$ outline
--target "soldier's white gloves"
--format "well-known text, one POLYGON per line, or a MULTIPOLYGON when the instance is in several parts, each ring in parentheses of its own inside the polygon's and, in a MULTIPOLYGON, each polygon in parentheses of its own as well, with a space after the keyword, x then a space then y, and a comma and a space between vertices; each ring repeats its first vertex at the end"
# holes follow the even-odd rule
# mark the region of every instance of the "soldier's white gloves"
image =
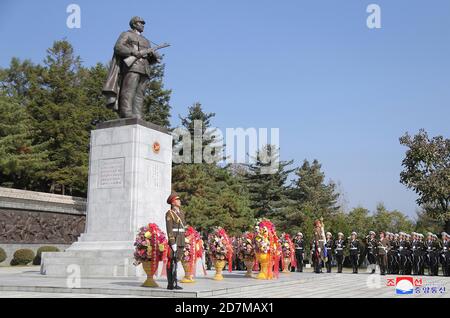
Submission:
POLYGON ((176 251, 177 249, 177 244, 174 244, 171 246, 173 251, 176 251))

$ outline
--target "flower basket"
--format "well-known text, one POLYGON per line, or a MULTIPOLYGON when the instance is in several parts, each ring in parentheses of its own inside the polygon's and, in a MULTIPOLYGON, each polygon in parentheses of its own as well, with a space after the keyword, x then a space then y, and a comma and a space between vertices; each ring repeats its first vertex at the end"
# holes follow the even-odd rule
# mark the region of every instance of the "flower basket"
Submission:
POLYGON ((216 271, 214 278, 216 280, 223 280, 222 270, 223 270, 226 261, 228 261, 228 269, 230 273, 232 270, 232 266, 233 248, 230 240, 225 230, 221 227, 217 227, 213 229, 213 231, 208 237, 208 243, 209 253, 212 260, 213 260, 216 271))
POLYGON ((281 259, 282 261, 282 272, 285 273, 290 273, 289 269, 289 265, 296 267, 295 250, 294 245, 291 239, 289 234, 283 233, 280 238, 281 253, 282 255, 281 259))
MULTIPOLYGON (((181 261, 185 272, 185 277, 180 281, 183 283, 191 283, 195 282, 193 278, 196 271, 196 264, 198 259, 202 259, 204 249, 203 248, 203 241, 200 235, 193 227, 189 226, 185 233, 185 245, 181 261)), ((205 275, 207 274, 203 267, 205 275)))
POLYGON ((272 279, 278 277, 279 267, 279 262, 281 255, 281 250, 276 232, 275 227, 271 221, 267 219, 259 219, 255 227, 255 236, 254 241, 257 260, 260 264, 260 272, 257 277, 259 279, 272 279))
POLYGON ((159 287, 153 277, 157 271, 159 262, 163 260, 164 268, 166 268, 169 245, 165 233, 161 231, 157 225, 153 223, 151 223, 140 229, 136 237, 134 245, 135 249, 134 256, 135 260, 134 265, 137 266, 142 263, 143 268, 147 275, 147 278, 142 287, 159 287))
POLYGON ((243 261, 246 267, 247 271, 245 275, 247 277, 252 277, 252 271, 255 263, 256 257, 254 244, 254 240, 255 234, 251 232, 245 232, 239 240, 238 251, 238 255, 239 259, 243 261))

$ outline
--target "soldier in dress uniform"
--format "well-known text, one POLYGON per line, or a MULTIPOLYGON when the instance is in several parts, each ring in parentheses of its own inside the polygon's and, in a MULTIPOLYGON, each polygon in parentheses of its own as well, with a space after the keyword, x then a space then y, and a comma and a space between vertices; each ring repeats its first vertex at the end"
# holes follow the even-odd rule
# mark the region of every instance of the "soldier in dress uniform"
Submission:
POLYGON ((387 265, 386 270, 387 274, 391 274, 392 272, 392 252, 391 250, 392 246, 393 234, 390 232, 386 231, 385 235, 388 242, 387 257, 387 265))
POLYGON ((345 244, 344 235, 343 233, 339 232, 338 234, 338 238, 335 242, 334 247, 335 245, 335 252, 337 267, 337 271, 338 273, 342 273, 342 270, 344 258, 344 250, 346 246, 345 244))
POLYGON ((420 233, 418 233, 418 236, 420 248, 419 269, 419 274, 417 275, 424 275, 424 272, 426 260, 426 247, 424 241, 424 235, 420 233))
POLYGON ((169 256, 169 267, 167 275, 168 279, 168 285, 167 289, 171 290, 176 289, 183 289, 178 285, 177 278, 177 262, 181 260, 182 255, 185 243, 185 215, 181 208, 181 202, 177 193, 171 193, 166 202, 172 206, 165 216, 168 239, 170 245, 169 256))
POLYGON ((435 234, 433 234, 433 240, 436 247, 436 264, 434 272, 435 276, 438 276, 439 274, 440 253, 442 249, 442 245, 440 241, 439 240, 438 236, 435 234))
POLYGON ((356 232, 352 232, 350 239, 349 246, 349 250, 350 258, 353 270, 353 273, 356 274, 358 273, 358 264, 361 245, 358 239, 357 238, 357 234, 356 232))
POLYGON ((325 264, 326 265, 327 273, 331 273, 332 261, 332 253, 333 243, 332 234, 329 232, 326 233, 326 238, 325 247, 327 251, 327 260, 325 264))
POLYGON ((400 236, 398 233, 394 233, 393 238, 394 236, 393 243, 391 244, 391 248, 393 251, 393 273, 391 274, 399 274, 400 270, 400 236))
POLYGON ((411 233, 412 237, 411 245, 412 255, 412 271, 413 275, 419 275, 420 269, 421 248, 418 233, 414 232, 411 233))
POLYGON ((386 274, 387 262, 387 255, 389 247, 389 240, 385 237, 385 233, 383 231, 379 233, 380 237, 377 243, 377 254, 378 264, 380 268, 380 272, 382 276, 386 274))
POLYGON ((441 233, 442 239, 442 248, 441 252, 442 262, 443 275, 449 278, 450 274, 450 236, 447 232, 443 232, 441 233))
POLYGON ((296 271, 299 272, 303 272, 303 268, 304 252, 304 245, 303 234, 299 231, 296 236, 295 235, 293 244, 294 242, 296 260, 297 266, 296 271))
POLYGON ((399 243, 400 263, 399 261, 400 272, 398 272, 402 275, 406 274, 408 260, 407 257, 407 251, 409 247, 409 245, 406 239, 406 233, 402 232, 399 232, 399 243))
POLYGON ((366 241, 367 259, 369 264, 368 267, 369 271, 371 268, 371 274, 375 273, 376 269, 376 255, 375 257, 377 244, 376 241, 376 235, 374 231, 370 231, 368 236, 366 237, 366 241))
POLYGON ((429 232, 428 234, 427 232, 427 240, 425 244, 427 249, 427 260, 428 272, 429 276, 433 276, 437 275, 438 267, 438 254, 437 245, 434 239, 433 238, 433 233, 429 232))

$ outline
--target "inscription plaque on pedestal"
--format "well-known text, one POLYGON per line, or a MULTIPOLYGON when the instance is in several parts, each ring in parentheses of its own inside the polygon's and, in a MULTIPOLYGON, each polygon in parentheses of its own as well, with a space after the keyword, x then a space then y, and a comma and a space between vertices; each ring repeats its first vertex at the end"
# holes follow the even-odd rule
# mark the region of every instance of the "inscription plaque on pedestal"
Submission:
POLYGON ((125 161, 125 158, 116 158, 112 159, 105 159, 99 161, 99 169, 98 188, 119 188, 123 186, 125 161))

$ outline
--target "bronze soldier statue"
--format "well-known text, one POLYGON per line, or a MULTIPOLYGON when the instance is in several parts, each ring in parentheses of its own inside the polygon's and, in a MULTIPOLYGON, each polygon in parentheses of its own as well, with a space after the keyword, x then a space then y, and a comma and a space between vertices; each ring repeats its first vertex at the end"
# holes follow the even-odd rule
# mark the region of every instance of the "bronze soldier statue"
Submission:
POLYGON ((114 47, 114 54, 112 59, 108 76, 102 91, 107 99, 107 107, 111 108, 119 112, 120 118, 134 118, 143 119, 143 114, 144 94, 147 87, 151 73, 150 65, 160 62, 160 56, 156 51, 157 49, 168 46, 168 43, 151 49, 150 41, 143 36, 145 21, 139 17, 133 17, 129 24, 131 29, 121 34, 114 47))
POLYGON ((178 285, 177 278, 177 264, 181 259, 185 243, 185 216, 183 211, 181 211, 181 202, 178 194, 172 193, 167 200, 167 203, 171 205, 170 210, 165 214, 167 232, 169 244, 170 244, 169 257, 168 284, 167 289, 171 290, 176 289, 183 289, 178 285))

